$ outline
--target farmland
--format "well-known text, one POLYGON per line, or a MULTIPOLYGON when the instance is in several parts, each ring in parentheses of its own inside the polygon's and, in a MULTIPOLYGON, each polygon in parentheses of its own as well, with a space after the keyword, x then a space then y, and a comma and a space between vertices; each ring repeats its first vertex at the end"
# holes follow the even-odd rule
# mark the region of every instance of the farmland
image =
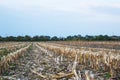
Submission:
POLYGON ((47 42, 1 42, 0 45, 0 78, 3 80, 29 80, 111 80, 120 80, 120 42, 116 42, 110 41, 112 42, 103 41, 105 42, 93 41, 49 41, 47 42))

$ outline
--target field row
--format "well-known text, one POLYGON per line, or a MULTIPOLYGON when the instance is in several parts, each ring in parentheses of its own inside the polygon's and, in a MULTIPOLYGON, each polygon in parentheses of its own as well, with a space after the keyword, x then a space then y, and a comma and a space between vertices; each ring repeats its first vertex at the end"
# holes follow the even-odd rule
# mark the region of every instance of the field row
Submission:
MULTIPOLYGON (((17 61, 22 55, 24 58, 28 58, 25 65, 27 65, 26 66, 22 66, 23 69, 30 71, 34 74, 38 75, 42 78, 39 79, 59 79, 64 80, 64 78, 71 80, 78 80, 83 78, 83 80, 85 79, 86 80, 99 80, 98 78, 100 74, 108 76, 112 78, 120 79, 120 50, 117 48, 113 48, 113 49, 106 47, 103 46, 102 48, 97 47, 93 48, 94 47, 87 47, 87 43, 88 45, 91 44, 91 45, 94 44, 100 46, 101 44, 104 45, 109 44, 107 45, 118 45, 119 47, 119 43, 117 44, 117 42, 113 43, 107 42, 109 43, 101 42, 87 42, 89 43, 85 42, 85 46, 80 47, 82 46, 79 44, 83 44, 80 42, 72 42, 65 42, 22 42, 8 42, 4 43, 0 43, 0 75, 4 74, 6 70, 8 70, 10 66, 12 63, 16 63, 16 59, 17 61), (31 47, 31 49, 29 53, 26 54, 30 55, 28 57, 24 56, 25 54, 31 47), (90 72, 88 72, 88 70, 94 72, 94 74, 90 72), (27 68, 25 67, 28 66, 30 66, 27 68), (88 75, 89 73, 89 77, 88 75)), ((28 76, 27 75, 28 79, 32 74, 29 75, 29 74, 25 72, 28 76)), ((17 66, 16 70, 18 68, 17 66)), ((106 77, 105 80, 107 80, 106 77)))
POLYGON ((2 57, 8 55, 10 53, 20 49, 28 45, 30 43, 20 42, 2 42, 4 43, 0 43, 0 60, 1 58, 2 57))
POLYGON ((52 43, 55 43, 65 45, 77 47, 77 48, 81 47, 94 48, 100 48, 113 49, 120 49, 120 42, 108 41, 101 41, 103 42, 97 41, 57 41, 52 43))
POLYGON ((9 69, 9 67, 13 62, 14 64, 16 60, 19 59, 20 56, 23 56, 26 51, 30 48, 31 44, 32 43, 16 43, 10 44, 12 43, 8 43, 3 47, 1 48, 0 57, 0 75, 5 72, 5 71, 9 69))
POLYGON ((72 59, 76 58, 74 57, 77 56, 77 63, 82 64, 80 65, 84 65, 84 68, 89 68, 94 70, 97 71, 107 72, 110 73, 111 77, 119 77, 120 75, 120 52, 119 50, 103 49, 97 50, 95 49, 94 51, 94 48, 84 48, 76 49, 76 48, 64 45, 52 43, 48 43, 49 42, 45 43, 38 43, 39 46, 44 47, 44 48, 52 51, 56 53, 58 53, 65 56, 70 57, 72 59))

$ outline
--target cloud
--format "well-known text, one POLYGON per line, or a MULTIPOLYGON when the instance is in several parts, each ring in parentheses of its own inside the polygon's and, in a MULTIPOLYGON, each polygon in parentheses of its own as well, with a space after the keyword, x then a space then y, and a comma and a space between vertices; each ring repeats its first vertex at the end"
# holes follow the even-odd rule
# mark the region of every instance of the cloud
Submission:
POLYGON ((86 8, 94 6, 94 7, 99 6, 106 6, 104 5, 109 6, 119 7, 120 9, 120 4, 119 6, 120 3, 116 2, 115 4, 115 0, 114 1, 114 3, 110 3, 109 1, 97 0, 98 1, 94 0, 89 0, 91 1, 87 0, 73 0, 75 1, 71 0, 0 0, 0 5, 2 5, 10 7, 14 6, 19 7, 17 6, 22 7, 27 7, 36 6, 34 5, 39 6, 40 6, 48 8, 48 7, 51 8, 55 8, 53 7, 59 8, 59 7, 63 8, 61 7, 67 8, 71 8, 72 7, 76 8, 77 7, 81 7, 86 8))
POLYGON ((115 2, 112 2, 113 0, 106 1, 102 0, 0 0, 0 5, 5 7, 18 9, 22 8, 20 9, 26 9, 34 7, 37 7, 42 8, 40 7, 47 9, 56 10, 67 11, 71 11, 75 12, 74 11, 78 12, 84 10, 84 9, 87 10, 91 8, 92 7, 107 7, 120 8, 120 1, 116 0, 113 1, 115 2))
MULTIPOLYGON (((75 13, 83 15, 87 15, 102 16, 102 15, 104 16, 108 16, 113 15, 111 16, 116 16, 116 14, 111 14, 109 13, 113 13, 112 10, 112 9, 120 9, 120 1, 118 0, 105 0, 107 1, 103 0, 0 0, 0 5, 1 7, 5 7, 10 9, 19 10, 17 11, 22 11, 30 13, 39 13, 43 11, 50 12, 62 12, 71 13, 75 13), (109 10, 108 14, 105 10, 106 10, 109 9, 109 10)), ((114 10, 114 13, 116 13, 119 11, 115 10, 114 10)))
MULTIPOLYGON (((48 34, 52 33, 56 34, 60 33, 61 32, 65 32, 62 34, 66 34, 67 32, 63 30, 66 30, 68 31, 68 34, 78 32, 78 33, 81 32, 85 33, 90 31, 91 32, 100 32, 99 28, 100 29, 101 27, 101 32, 103 33, 103 28, 105 33, 106 32, 109 32, 110 27, 113 27, 110 32, 112 32, 112 30, 116 30, 113 28, 117 28, 115 29, 118 30, 120 23, 120 0, 0 0, 0 10, 1 14, 0 15, 1 25, 5 30, 3 30, 3 32, 4 34, 6 29, 6 28, 10 26, 10 30, 15 28, 16 28, 16 30, 20 30, 27 33, 28 31, 27 32, 23 30, 25 30, 29 28, 27 27, 33 28, 30 30, 34 32, 32 33, 36 33, 36 31, 40 34, 43 33, 48 34), (58 31, 55 33, 54 32, 54 31, 58 31), (33 29, 37 29, 37 30, 33 30, 33 29), (104 29, 105 27, 107 28, 105 29, 104 29), (42 31, 42 32, 40 31, 41 29, 42 31), (96 28, 97 30, 94 29, 96 28), (69 30, 66 29, 71 29, 69 30), (51 30, 50 32, 48 31, 51 30)), ((15 33, 20 32, 18 31, 15 33)), ((9 33, 9 32, 10 31, 6 32, 9 33)), ((120 32, 119 31, 115 31, 118 32, 120 32)))

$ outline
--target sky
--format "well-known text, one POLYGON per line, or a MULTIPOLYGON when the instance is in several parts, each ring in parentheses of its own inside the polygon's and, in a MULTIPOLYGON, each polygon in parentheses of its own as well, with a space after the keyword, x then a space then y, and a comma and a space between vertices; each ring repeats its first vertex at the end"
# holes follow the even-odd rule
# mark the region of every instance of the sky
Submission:
POLYGON ((36 35, 40 35, 57 36, 64 37, 64 36, 81 34, 82 35, 101 35, 99 34, 106 35, 120 35, 120 0, 0 0, 0 35, 3 36, 9 36, 28 35, 32 36, 36 35))

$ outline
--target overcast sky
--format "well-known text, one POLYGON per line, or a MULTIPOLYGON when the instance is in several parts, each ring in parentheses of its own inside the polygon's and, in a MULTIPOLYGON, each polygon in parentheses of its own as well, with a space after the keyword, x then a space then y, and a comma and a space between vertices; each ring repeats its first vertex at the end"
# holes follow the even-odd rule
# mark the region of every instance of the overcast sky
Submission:
POLYGON ((106 35, 120 35, 120 0, 0 0, 0 35, 4 36, 8 36, 13 35, 11 36, 26 35, 32 35, 30 36, 37 35, 44 35, 55 36, 53 35, 60 36, 65 36, 78 34, 85 35, 101 35, 99 34, 106 35))

